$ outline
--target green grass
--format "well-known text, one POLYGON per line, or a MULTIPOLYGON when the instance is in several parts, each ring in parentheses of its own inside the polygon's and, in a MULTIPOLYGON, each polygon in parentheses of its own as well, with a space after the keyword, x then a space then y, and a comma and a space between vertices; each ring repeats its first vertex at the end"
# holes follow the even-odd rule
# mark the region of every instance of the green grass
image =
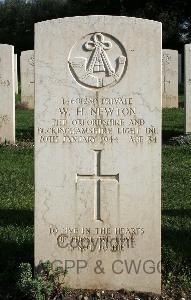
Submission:
MULTIPOLYGON (((16 109, 16 136, 18 142, 27 141, 31 142, 28 147, 10 147, 6 146, 0 147, 0 245, 1 249, 0 254, 0 299, 6 299, 5 294, 10 293, 14 293, 14 283, 16 280, 16 270, 20 262, 33 262, 33 212, 34 200, 33 149, 32 145, 34 137, 33 132, 33 111, 22 109, 16 109)), ((162 170, 162 251, 163 281, 166 287, 172 288, 173 284, 179 289, 187 291, 191 286, 191 262, 190 258, 191 250, 191 146, 177 146, 169 145, 168 142, 171 137, 183 134, 184 118, 183 108, 177 109, 163 109, 163 129, 162 170)))
POLYGON ((15 101, 16 105, 17 104, 21 102, 21 95, 20 94, 16 94, 15 101))
POLYGON ((184 97, 185 99, 184 95, 179 95, 179 107, 185 108, 184 107, 184 97))
MULTIPOLYGON (((33 215, 34 197, 34 181, 33 160, 34 162, 33 148, 30 144, 29 147, 0 147, 0 221, 0 299, 5 299, 4 293, 6 294, 10 291, 10 287, 14 286, 16 279, 17 270, 19 263, 24 261, 33 263, 34 260, 33 255, 33 229, 34 219, 33 215)), ((16 136, 17 142, 33 142, 34 136, 34 123, 33 119, 34 115, 34 111, 23 109, 16 109, 16 136)))
POLYGON ((23 109, 16 109, 16 140, 19 141, 29 141, 33 142, 34 140, 34 112, 33 110, 23 109))
POLYGON ((33 213, 34 195, 33 172, 33 148, 0 147, 0 152, 0 215, 0 289, 0 299, 5 299, 5 296, 1 296, 7 289, 10 293, 11 292, 10 288, 13 288, 16 277, 16 272, 19 262, 26 261, 33 261, 33 213))
MULTIPOLYGON (((162 130, 162 134, 163 142, 170 141, 168 140, 172 137, 174 137, 185 134, 184 133, 184 96, 185 95, 181 94, 179 96, 179 109, 173 108, 167 108, 163 109, 162 119, 163 123, 162 130)), ((181 86, 178 88, 182 90, 182 87, 181 86)))
POLYGON ((183 108, 176 109, 176 108, 167 108, 163 109, 163 121, 162 136, 163 142, 169 141, 168 140, 172 137, 174 137, 185 134, 184 133, 184 112, 183 108))
POLYGON ((176 281, 182 289, 191 288, 191 262, 190 258, 191 250, 191 146, 171 146, 165 145, 163 146, 162 182, 162 255, 162 261, 165 272, 163 273, 165 282, 169 280, 170 275, 171 279, 176 281))

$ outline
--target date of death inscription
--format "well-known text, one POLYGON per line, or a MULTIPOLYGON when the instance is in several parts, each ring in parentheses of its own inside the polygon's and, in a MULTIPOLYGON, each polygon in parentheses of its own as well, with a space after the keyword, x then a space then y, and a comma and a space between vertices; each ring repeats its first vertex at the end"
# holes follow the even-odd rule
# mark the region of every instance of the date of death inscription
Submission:
POLYGON ((46 127, 44 122, 36 128, 36 134, 40 143, 62 143, 88 143, 92 144, 101 143, 116 143, 120 142, 120 139, 126 139, 127 142, 135 144, 141 144, 145 143, 150 144, 157 143, 160 135, 160 132, 158 124, 152 124, 152 116, 153 112, 148 111, 148 113, 139 111, 140 105, 137 105, 133 98, 123 97, 117 98, 103 98, 99 99, 87 98, 78 98, 66 100, 67 99, 62 98, 57 108, 51 109, 53 117, 47 120, 46 121, 46 127), (146 120, 146 116, 149 116, 150 121, 146 120))

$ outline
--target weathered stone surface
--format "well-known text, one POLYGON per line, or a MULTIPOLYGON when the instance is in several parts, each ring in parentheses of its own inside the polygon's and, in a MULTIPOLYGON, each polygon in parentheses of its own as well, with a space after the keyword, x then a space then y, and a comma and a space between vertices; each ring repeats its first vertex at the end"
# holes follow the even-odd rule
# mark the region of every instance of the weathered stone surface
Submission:
POLYGON ((14 71, 15 85, 15 93, 18 94, 18 74, 17 59, 17 54, 14 54, 14 71))
POLYGON ((35 218, 35 265, 41 260, 50 260, 55 264, 67 269, 66 284, 74 288, 92 288, 116 290, 123 289, 160 293, 160 231, 161 149, 161 51, 161 23, 135 18, 103 16, 87 16, 52 20, 36 24, 35 31, 35 146, 35 177, 36 195, 35 218))
POLYGON ((184 83, 185 89, 185 111, 184 109, 185 115, 185 133, 191 133, 191 44, 186 44, 185 47, 185 85, 184 83))
POLYGON ((180 85, 183 81, 183 77, 182 74, 183 76, 182 71, 183 73, 182 68, 182 54, 178 54, 178 82, 180 85))
POLYGON ((21 66, 21 102, 26 104, 27 105, 29 109, 34 109, 34 50, 30 50, 26 51, 23 51, 21 54, 21 58, 20 62, 21 66))
POLYGON ((164 107, 178 107, 178 51, 169 49, 163 49, 162 54, 163 52, 162 74, 163 88, 162 105, 164 107))
POLYGON ((10 45, 0 44, 0 144, 6 141, 13 143, 15 142, 15 99, 14 76, 14 47, 10 45))

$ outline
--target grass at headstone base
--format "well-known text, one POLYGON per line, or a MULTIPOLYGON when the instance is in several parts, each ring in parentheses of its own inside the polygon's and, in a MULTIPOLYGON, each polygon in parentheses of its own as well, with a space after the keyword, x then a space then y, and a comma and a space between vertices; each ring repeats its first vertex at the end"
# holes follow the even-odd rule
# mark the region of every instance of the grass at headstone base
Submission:
POLYGON ((21 94, 19 93, 20 94, 16 94, 15 97, 15 102, 16 104, 20 104, 21 100, 21 94))
POLYGON ((34 112, 33 110, 25 109, 16 109, 16 141, 19 142, 25 142, 34 143, 34 112))
MULTIPOLYGON (((33 125, 33 111, 24 109, 16 109, 16 131, 17 145, 13 146, 6 145, 0 146, 0 299, 22 299, 16 297, 15 286, 17 279, 17 275, 18 265, 22 262, 30 262, 33 266, 34 256, 33 244, 34 236, 33 226, 34 220, 34 180, 33 163, 34 159, 33 146, 34 142, 33 125)), ((183 135, 184 112, 182 108, 177 109, 163 109, 163 128, 162 171, 162 261, 163 295, 169 294, 172 299, 180 299, 184 297, 191 300, 191 296, 188 296, 191 290, 191 145, 182 145, 170 144, 169 141, 172 137, 183 135)))

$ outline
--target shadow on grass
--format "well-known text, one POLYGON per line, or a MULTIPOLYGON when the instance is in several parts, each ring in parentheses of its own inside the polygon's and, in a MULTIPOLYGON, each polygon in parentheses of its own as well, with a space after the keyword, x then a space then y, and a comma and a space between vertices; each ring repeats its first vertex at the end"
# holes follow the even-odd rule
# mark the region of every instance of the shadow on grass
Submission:
POLYGON ((31 128, 25 129, 17 129, 16 132, 16 140, 21 141, 34 141, 34 129, 32 126, 31 128))
POLYGON ((34 222, 34 212, 31 210, 25 210, 7 209, 0 209, 0 226, 12 225, 23 226, 27 225, 28 226, 33 226, 34 222))
MULTIPOLYGON (((191 232, 190 230, 186 228, 187 226, 186 222, 190 222, 189 217, 191 220, 191 209, 165 209, 161 211, 163 216, 172 218, 172 217, 179 218, 183 218, 185 219, 185 229, 184 226, 179 226, 180 230, 176 230, 175 228, 171 229, 163 227, 162 230, 162 236, 164 244, 175 253, 176 253, 177 259, 182 258, 189 260, 191 265, 190 252, 191 254, 191 232)), ((184 224, 184 222, 181 220, 180 224, 184 224)), ((173 218, 172 220, 173 223, 173 218)))
POLYGON ((25 242, 21 244, 17 244, 16 242, 7 242, 9 241, 3 242, 1 240, 0 245, 1 252, 0 257, 0 299, 6 299, 7 295, 9 294, 13 296, 15 294, 16 290, 16 283, 18 280, 18 268, 20 263, 24 262, 31 263, 32 266, 34 261, 33 252, 34 252, 33 247, 32 241, 30 242, 25 242))
POLYGON ((191 218, 191 209, 163 209, 162 212, 163 215, 166 216, 174 216, 187 217, 191 218))
POLYGON ((174 254, 175 252, 178 259, 181 258, 190 259, 190 266, 191 264, 190 254, 191 252, 191 232, 188 230, 173 230, 162 228, 162 237, 163 241, 168 248, 173 250, 174 254))
POLYGON ((28 233, 26 233, 26 236, 20 236, 19 240, 17 240, 17 230, 22 229, 23 232, 26 226, 33 228, 33 211, 27 210, 14 210, 0 209, 0 227, 3 228, 3 231, 1 230, 3 238, 0 239, 0 299, 5 299, 6 295, 10 294, 14 294, 15 284, 17 281, 18 267, 21 262, 28 262, 33 265, 34 258, 33 239, 29 239, 28 233), (14 234, 14 227, 13 230, 13 238, 7 229, 11 225, 15 227, 15 237, 14 234))
POLYGON ((184 108, 184 101, 180 101, 179 103, 179 107, 182 108, 184 108))
POLYGON ((181 135, 182 134, 183 134, 182 128, 183 127, 179 126, 179 130, 163 130, 162 133, 162 140, 163 144, 167 143, 172 137, 176 137, 181 135))
POLYGON ((190 286, 191 266, 191 259, 190 255, 191 251, 191 232, 188 230, 183 230, 168 229, 162 228, 162 264, 164 269, 163 274, 164 280, 166 277, 169 281, 168 275, 173 274, 177 280, 177 284, 181 286, 183 285, 186 289, 190 286))
POLYGON ((184 134, 184 110, 181 108, 165 108, 163 109, 162 122, 163 127, 162 130, 162 137, 163 143, 167 143, 172 137, 176 137, 184 134))

